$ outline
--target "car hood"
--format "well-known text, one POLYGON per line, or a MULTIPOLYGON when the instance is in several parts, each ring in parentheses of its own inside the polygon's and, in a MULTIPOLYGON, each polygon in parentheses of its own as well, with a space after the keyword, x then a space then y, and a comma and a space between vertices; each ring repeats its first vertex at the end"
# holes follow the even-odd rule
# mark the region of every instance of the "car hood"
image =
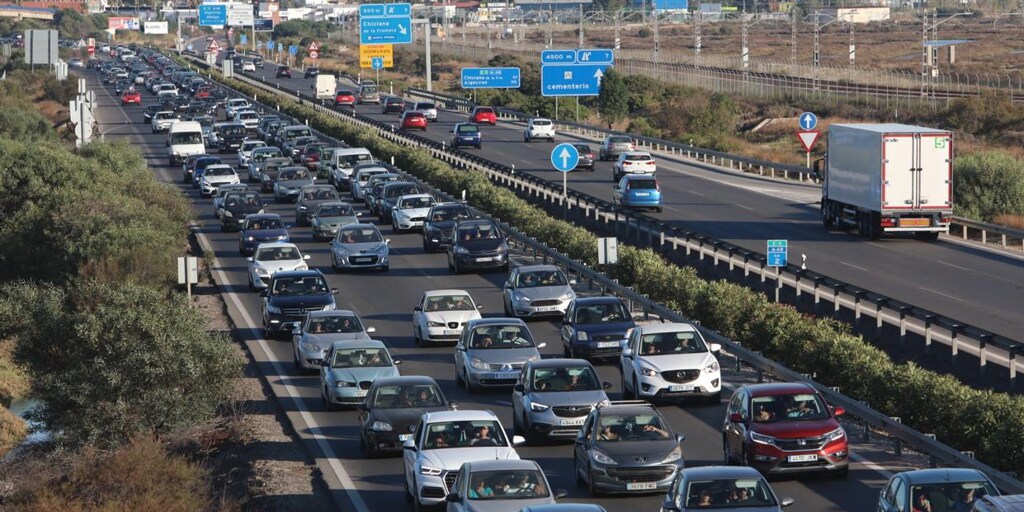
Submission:
POLYGON ((342 248, 349 253, 359 254, 368 253, 375 253, 380 246, 384 245, 383 242, 369 242, 367 243, 335 244, 335 248, 342 248))
POLYGON ((648 356, 644 355, 639 358, 642 363, 658 371, 666 371, 688 369, 702 369, 713 362, 716 358, 709 352, 698 352, 700 353, 655 355, 648 356))
POLYGON ((520 512, 524 507, 551 504, 556 503, 552 496, 545 498, 517 499, 493 499, 474 501, 469 501, 465 512, 520 512))
POLYGON ((312 343, 325 350, 329 348, 330 344, 336 341, 356 341, 371 340, 366 332, 359 332, 357 333, 328 333, 322 334, 304 333, 302 339, 306 342, 312 343))
POLYGON ((300 206, 304 206, 311 212, 315 211, 317 205, 327 202, 336 202, 340 200, 337 198, 331 198, 329 199, 324 199, 308 200, 300 201, 300 206))
POLYGON ((833 418, 828 418, 823 420, 793 421, 783 421, 771 423, 751 423, 750 427, 752 431, 778 438, 788 439, 793 438, 812 437, 816 437, 832 431, 839 427, 838 422, 833 418))
POLYGON ((429 226, 430 228, 439 230, 444 231, 448 231, 452 229, 454 225, 454 221, 442 221, 438 222, 431 222, 429 226))
POLYGON ((399 210, 401 213, 410 217, 425 217, 431 208, 428 207, 426 208, 410 208, 399 210))
POLYGON ((503 245, 504 241, 500 239, 488 239, 484 240, 459 241, 459 245, 472 252, 487 251, 492 251, 496 250, 503 245))
MULTIPOLYGON (((246 205, 242 205, 232 206, 226 206, 225 209, 231 213, 236 216, 240 214, 251 214, 256 213, 262 210, 263 206, 258 204, 256 205, 246 205)), ((274 231, 280 231, 284 232, 284 230, 271 230, 274 231)), ((261 229, 260 233, 264 232, 261 229)))
POLYGON ((578 332, 585 332, 591 336, 602 336, 619 334, 625 339, 625 332, 636 325, 631 322, 616 322, 618 323, 598 324, 575 324, 575 330, 578 332))
POLYGON ((372 367, 340 368, 328 370, 332 377, 337 381, 342 381, 353 382, 372 381, 381 378, 395 377, 400 375, 396 366, 388 366, 386 367, 372 367))
POLYGON ((404 434, 413 430, 423 414, 429 412, 436 412, 449 410, 447 406, 435 406, 433 407, 411 407, 389 408, 374 408, 370 417, 370 422, 379 420, 387 422, 394 426, 397 433, 404 434), (404 431, 398 430, 402 427, 407 427, 404 431))
POLYGON ((305 264, 305 260, 300 259, 296 260, 263 261, 255 261, 252 263, 255 268, 262 268, 272 272, 284 270, 294 270, 295 268, 305 264))
POLYGON ((295 308, 300 307, 307 308, 330 305, 334 303, 333 295, 329 294, 321 294, 319 295, 273 296, 269 297, 269 302, 275 306, 280 307, 295 308))
POLYGON ((313 223, 319 225, 334 227, 338 227, 359 222, 358 221, 358 217, 351 215, 352 216, 320 217, 314 219, 313 223))
POLYGON ((659 464, 679 445, 675 438, 652 440, 609 442, 597 442, 598 448, 621 465, 630 466, 659 464), (643 457, 645 461, 639 461, 635 457, 643 457))
POLYGON ((469 320, 482 318, 478 310, 460 310, 458 311, 446 311, 424 312, 424 316, 428 321, 441 322, 447 324, 451 322, 457 322, 461 324, 469 320))
POLYGON ((603 390, 595 390, 593 391, 571 391, 531 393, 531 401, 550 406, 583 406, 594 405, 609 399, 603 390))
POLYGON ((273 237, 279 237, 287 234, 287 230, 283 229, 268 229, 264 230, 263 229, 259 230, 249 230, 244 232, 243 236, 251 236, 258 239, 265 239, 273 237))
POLYGON ((539 352, 534 346, 527 348, 491 349, 471 349, 467 350, 468 355, 479 359, 489 364, 501 364, 524 363, 532 358, 539 358, 539 352))
POLYGON ((312 179, 302 179, 300 180, 295 180, 277 181, 279 187, 288 188, 300 188, 306 186, 315 184, 312 179))
POLYGON ((515 292, 524 296, 532 300, 553 299, 557 299, 567 294, 572 294, 572 288, 567 285, 561 285, 559 286, 544 286, 528 288, 516 288, 515 292))
POLYGON ((488 446, 486 447, 475 447, 447 448, 431 450, 425 450, 421 451, 422 465, 453 471, 459 470, 463 463, 484 460, 519 460, 519 455, 513 448, 506 446, 488 446))

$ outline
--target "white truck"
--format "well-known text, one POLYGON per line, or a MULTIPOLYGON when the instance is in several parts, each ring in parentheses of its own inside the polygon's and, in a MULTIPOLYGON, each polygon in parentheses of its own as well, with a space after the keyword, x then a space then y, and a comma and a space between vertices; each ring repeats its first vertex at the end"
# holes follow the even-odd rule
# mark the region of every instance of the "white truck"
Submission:
POLYGON ((925 240, 933 240, 948 230, 953 211, 952 174, 953 170, 953 135, 949 131, 899 124, 832 124, 828 131, 828 150, 825 157, 814 164, 814 175, 822 181, 821 217, 825 228, 843 230, 856 227, 860 236, 875 240, 885 233, 908 233, 925 240))
POLYGON ((315 91, 315 95, 317 99, 334 99, 334 95, 337 85, 337 81, 334 75, 328 74, 318 74, 314 85, 315 91))

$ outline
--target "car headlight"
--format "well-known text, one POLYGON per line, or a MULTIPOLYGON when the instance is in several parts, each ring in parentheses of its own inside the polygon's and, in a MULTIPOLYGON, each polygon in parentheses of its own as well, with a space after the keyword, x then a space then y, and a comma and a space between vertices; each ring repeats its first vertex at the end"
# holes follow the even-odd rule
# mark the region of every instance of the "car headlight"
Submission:
MULTIPOLYGON (((255 241, 255 237, 253 236, 247 236, 246 239, 247 242, 253 242, 255 241)), ((231 212, 225 212, 226 215, 231 216, 230 213, 231 212)))
POLYGON ((256 267, 255 270, 257 274, 262 275, 269 275, 269 273, 267 269, 260 267, 256 267))
MULTIPOLYGON (((223 214, 226 217, 233 218, 233 216, 232 212, 225 210, 223 214)), ((248 241, 252 241, 252 237, 249 237, 250 240, 248 241)))
POLYGON ((594 461, 601 464, 610 465, 617 465, 617 462, 609 456, 598 450, 594 450, 591 452, 591 456, 594 461))
POLYGON ((425 466, 420 466, 420 474, 427 476, 440 476, 443 471, 442 469, 425 466))
POLYGON ((280 314, 281 312, 280 308, 277 307, 273 305, 268 304, 266 308, 267 312, 273 314, 280 314))
POLYGON ((551 408, 550 407, 550 406, 542 404, 536 403, 531 403, 531 410, 535 412, 542 412, 546 411, 551 408))
POLYGON ((370 427, 370 430, 381 432, 389 432, 393 430, 392 425, 386 421, 374 421, 370 427))
POLYGON ((307 342, 303 342, 301 345, 302 350, 308 352, 318 352, 323 350, 321 347, 313 343, 307 342))
POLYGON ((389 251, 388 245, 384 244, 382 244, 377 247, 376 252, 379 254, 387 254, 389 251))
POLYGON ((577 331, 577 340, 580 341, 588 341, 589 337, 587 333, 583 331, 577 331))
POLYGON ((826 442, 836 441, 842 439, 846 436, 845 430, 841 427, 840 427, 824 435, 826 442))
POLYGON ((279 235, 278 238, 279 241, 286 241, 289 239, 289 235, 287 234, 282 234, 284 235, 279 235))
POLYGON ((335 383, 335 388, 340 388, 355 387, 357 383, 353 382, 345 381, 340 381, 340 380, 335 383))
POLYGON ((308 270, 308 266, 307 265, 303 263, 295 267, 295 270, 308 270))
POLYGON ((575 296, 574 292, 570 291, 565 293, 561 296, 559 298, 560 301, 565 301, 570 300, 575 297, 575 296))
POLYGON ((513 294, 513 299, 517 302, 524 302, 528 303, 532 300, 531 299, 517 292, 513 294))
POLYGON ((534 356, 529 357, 527 361, 531 362, 533 361, 540 360, 542 356, 538 355, 534 355, 534 356))
POLYGON ((428 327, 443 327, 445 326, 445 322, 428 321, 427 324, 428 327))
POLYGON ((677 446, 669 453, 663 461, 663 463, 672 463, 682 458, 683 454, 681 447, 677 446))
POLYGON ((642 375, 650 377, 656 376, 658 372, 656 370, 649 368, 645 367, 641 367, 640 372, 642 375))
POLYGON ((297 208, 301 211, 306 211, 307 209, 307 207, 305 206, 300 206, 297 208))
POLYGON ((337 245, 334 250, 336 254, 341 255, 346 255, 350 252, 349 251, 345 246, 341 245, 337 245))
POLYGON ((489 364, 475 357, 470 360, 470 366, 476 369, 485 370, 489 369, 489 364))
POLYGON ((455 248, 455 253, 460 254, 467 254, 470 252, 465 248, 460 246, 455 248))
POLYGON ((323 311, 328 311, 335 310, 336 308, 336 304, 332 303, 323 306, 323 311))
POLYGON ((715 361, 710 364, 704 368, 704 372, 709 373, 715 373, 719 371, 720 367, 719 362, 715 361))
POLYGON ((771 436, 761 434, 754 432, 750 432, 752 442, 754 442, 769 445, 774 445, 775 439, 771 436))

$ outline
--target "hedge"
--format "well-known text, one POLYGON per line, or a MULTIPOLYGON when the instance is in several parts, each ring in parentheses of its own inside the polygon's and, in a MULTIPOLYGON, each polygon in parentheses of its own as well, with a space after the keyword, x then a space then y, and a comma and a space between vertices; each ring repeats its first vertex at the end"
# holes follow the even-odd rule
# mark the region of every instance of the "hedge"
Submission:
MULTIPOLYGON (((898 364, 835 320, 805 316, 791 307, 771 302, 763 294, 723 281, 712 282, 699 278, 693 269, 674 266, 649 249, 619 245, 619 263, 610 274, 620 282, 730 338, 783 363, 795 371, 816 374, 820 383, 841 388, 846 395, 867 402, 882 413, 901 417, 903 423, 921 432, 934 433, 938 439, 960 450, 975 452, 977 458, 1001 470, 1024 473, 1024 444, 1024 398, 968 387, 951 376, 938 374, 911 363, 898 364)), ((457 170, 433 158, 427 150, 402 146, 378 136, 374 130, 362 128, 293 101, 234 80, 225 80, 230 86, 265 103, 280 105, 281 111, 301 119, 308 119, 312 126, 351 145, 365 147, 385 161, 393 157, 398 167, 455 196, 466 190, 468 199, 476 206, 574 259, 596 265, 596 236, 585 229, 554 218, 507 189, 492 184, 483 174, 457 170)))

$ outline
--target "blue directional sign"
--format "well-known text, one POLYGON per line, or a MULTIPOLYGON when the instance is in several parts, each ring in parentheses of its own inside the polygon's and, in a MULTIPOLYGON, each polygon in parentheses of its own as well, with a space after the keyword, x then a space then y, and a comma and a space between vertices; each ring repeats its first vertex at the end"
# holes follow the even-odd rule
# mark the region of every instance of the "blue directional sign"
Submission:
POLYGON ((289 54, 295 57, 298 53, 298 46, 294 45, 289 45, 288 50, 289 54))
POLYGON ((247 44, 248 40, 246 35, 245 34, 241 34, 240 37, 240 44, 244 46, 245 45, 247 44))
POLYGON ((551 64, 570 64, 576 62, 576 50, 543 50, 541 53, 541 61, 542 65, 551 64))
POLYGON ((371 57, 371 68, 375 70, 379 70, 384 68, 384 61, 383 57, 371 57))
POLYGON ((282 52, 283 50, 283 43, 278 43, 277 46, 277 50, 278 52, 282 52))
POLYGON ((566 173, 575 168, 579 161, 579 152, 572 144, 566 143, 562 143, 555 147, 552 151, 550 159, 552 164, 556 170, 566 173))
POLYGON ((200 26, 222 26, 227 24, 227 4, 202 4, 198 6, 198 18, 200 26))
POLYGON ((360 4, 360 44, 408 44, 412 42, 411 4, 406 3, 392 3, 388 4, 360 4))
POLYGON ((767 265, 770 267, 784 267, 788 265, 788 240, 767 240, 767 265))
POLYGON ((808 131, 812 130, 816 127, 817 123, 817 118, 815 114, 810 112, 805 112, 800 115, 799 120, 799 125, 803 131, 808 131))
POLYGON ((520 68, 516 67, 491 67, 489 68, 462 68, 461 75, 461 87, 465 89, 488 88, 520 88, 521 76, 520 68))
POLYGON ((573 64, 569 65, 543 65, 541 79, 543 96, 597 96, 600 91, 600 84, 605 71, 610 66, 606 64, 595 64, 577 65, 573 64))
POLYGON ((274 42, 272 41, 267 41, 267 43, 266 47, 268 51, 272 51, 274 48, 274 42))
POLYGON ((576 51, 576 62, 580 64, 612 64, 614 61, 614 52, 610 49, 581 49, 576 51))

